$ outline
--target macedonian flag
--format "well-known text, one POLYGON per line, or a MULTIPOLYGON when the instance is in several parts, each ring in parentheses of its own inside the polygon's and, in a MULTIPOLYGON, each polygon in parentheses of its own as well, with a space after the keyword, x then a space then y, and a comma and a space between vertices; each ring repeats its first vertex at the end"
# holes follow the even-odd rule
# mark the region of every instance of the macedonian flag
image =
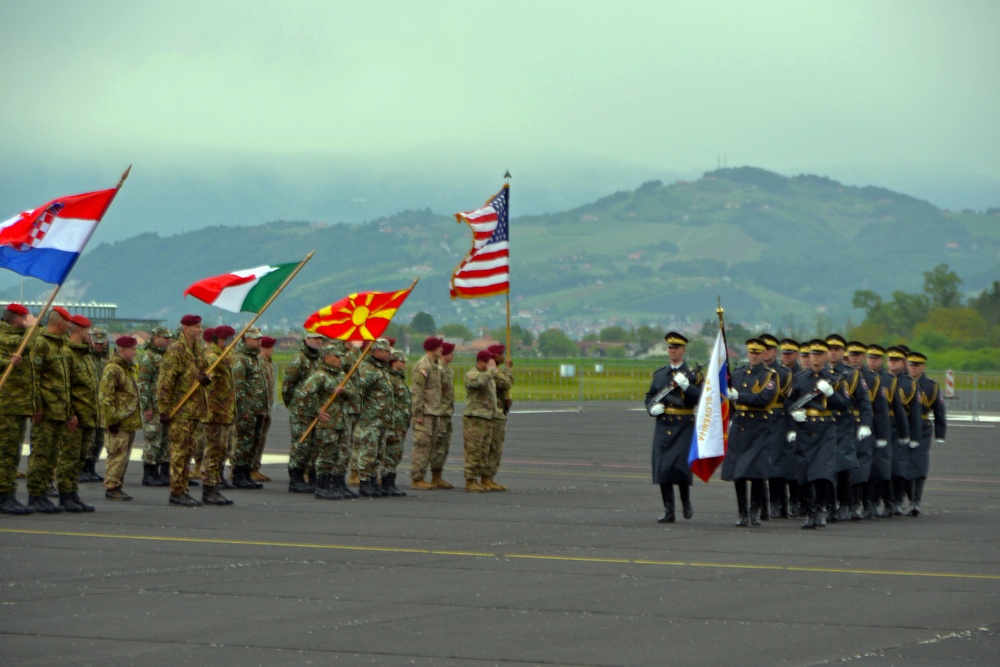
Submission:
POLYGON ((385 331, 396 312, 409 295, 416 283, 416 280, 409 289, 393 292, 368 292, 354 293, 335 303, 321 309, 310 316, 304 323, 305 329, 335 339, 355 341, 375 340, 385 331))

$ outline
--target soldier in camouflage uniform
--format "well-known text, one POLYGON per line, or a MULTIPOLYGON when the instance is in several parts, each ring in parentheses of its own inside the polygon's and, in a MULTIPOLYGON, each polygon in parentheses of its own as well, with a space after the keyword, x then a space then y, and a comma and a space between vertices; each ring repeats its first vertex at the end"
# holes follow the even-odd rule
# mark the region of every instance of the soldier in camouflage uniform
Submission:
POLYGON ((236 355, 233 366, 233 376, 236 393, 236 443, 232 460, 233 470, 233 483, 237 488, 256 489, 262 488, 262 484, 251 478, 256 447, 261 440, 265 419, 269 412, 267 376, 264 363, 261 358, 261 343, 262 335, 259 328, 249 329, 236 349, 236 355))
POLYGON ((267 389, 267 412, 257 442, 255 443, 251 476, 252 481, 262 482, 271 481, 270 477, 260 471, 263 453, 265 448, 270 427, 272 422, 271 413, 275 400, 275 371, 272 359, 276 339, 265 335, 261 340, 261 350, 260 357, 262 367, 264 371, 267 389))
POLYGON ((393 350, 390 358, 389 379, 393 388, 395 418, 386 439, 385 461, 381 479, 382 495, 401 497, 406 495, 396 484, 397 469, 402 458, 405 438, 411 419, 411 397, 410 390, 406 383, 406 355, 400 350, 393 350))
POLYGON ((435 484, 440 488, 451 489, 452 485, 444 481, 442 475, 447 459, 453 434, 453 421, 455 400, 454 385, 454 371, 451 367, 454 358, 455 344, 444 342, 442 346, 442 355, 440 360, 441 380, 441 422, 438 437, 434 445, 430 462, 432 473, 437 472, 435 484))
POLYGON ((388 372, 391 350, 389 343, 382 338, 371 343, 371 350, 357 369, 358 385, 362 398, 362 410, 353 432, 353 458, 360 480, 359 494, 366 497, 380 497, 379 478, 384 459, 386 438, 393 425, 394 415, 394 395, 388 372))
POLYGON ((441 429, 441 381, 440 360, 443 341, 440 337, 431 336, 426 338, 423 344, 425 354, 414 366, 412 374, 411 410, 414 433, 413 438, 411 477, 411 488, 419 490, 428 490, 445 487, 438 484, 439 479, 443 483, 439 470, 430 483, 424 480, 431 457, 441 429))
POLYGON ((29 310, 20 304, 12 303, 5 308, 0 326, 0 374, 9 366, 13 367, 0 393, 0 513, 11 514, 28 514, 34 511, 23 505, 16 499, 16 476, 21 449, 25 440, 28 420, 36 413, 37 396, 33 366, 17 353, 27 333, 29 310))
POLYGON ((349 437, 346 417, 346 400, 351 391, 349 384, 341 387, 346 375, 342 365, 346 347, 341 340, 329 341, 321 351, 323 361, 303 383, 299 404, 304 414, 319 419, 314 430, 317 447, 316 465, 317 471, 314 494, 317 499, 333 500, 348 499, 356 496, 346 488, 345 477, 350 457, 349 437), (324 407, 336 392, 337 396, 324 411, 324 407))
POLYGON ((514 382, 512 373, 513 359, 505 359, 505 346, 497 344, 488 348, 497 366, 496 375, 497 402, 491 429, 491 439, 484 472, 480 484, 485 491, 507 491, 507 486, 495 482, 493 478, 497 474, 503 454, 507 417, 512 404, 511 391, 514 382))
POLYGON ((207 366, 204 349, 199 339, 202 333, 201 316, 186 315, 181 319, 182 335, 170 345, 162 361, 157 387, 157 402, 161 409, 160 422, 167 426, 170 457, 170 504, 187 507, 195 507, 203 504, 189 496, 189 471, 188 464, 195 448, 195 434, 198 426, 208 415, 206 395, 203 388, 212 381, 206 374, 207 366), (200 384, 171 420, 170 414, 179 404, 190 388, 200 384))
MULTIPOLYGON (((103 478, 96 472, 96 464, 100 459, 101 453, 104 448, 104 430, 99 425, 94 431, 94 435, 89 447, 84 465, 79 478, 79 482, 102 482, 103 478)), ((94 362, 98 383, 100 382, 104 368, 109 359, 108 335, 106 329, 94 326, 91 330, 91 342, 90 351, 94 362)))
POLYGON ((98 382, 97 373, 90 347, 90 320, 81 315, 74 315, 71 320, 68 338, 65 348, 70 370, 71 409, 78 421, 77 427, 69 433, 59 453, 57 477, 60 497, 59 504, 67 511, 76 513, 94 511, 94 507, 82 501, 78 493, 79 476, 85 464, 98 422, 98 382))
MULTIPOLYGON (((357 487, 360 483, 354 461, 353 429, 360 416, 362 405, 362 399, 359 384, 359 374, 353 373, 348 381, 352 389, 351 396, 346 402, 346 411, 345 418, 348 424, 348 433, 349 443, 352 453, 350 467, 350 477, 347 485, 357 487)), ((362 352, 358 347, 348 344, 343 364, 345 369, 353 368, 357 363, 362 352)))
POLYGON ((205 363, 210 368, 214 367, 208 376, 212 382, 205 389, 208 411, 208 415, 204 422, 205 445, 202 463, 202 477, 203 481, 202 502, 207 505, 227 506, 234 503, 218 491, 224 464, 233 434, 236 411, 235 385, 233 371, 234 362, 231 356, 222 356, 236 332, 231 326, 222 325, 207 331, 212 331, 212 340, 205 352, 205 363))
POLYGON ((307 332, 298 352, 286 368, 281 389, 282 399, 290 414, 291 441, 289 459, 289 492, 300 493, 314 493, 314 487, 304 481, 304 474, 313 464, 316 455, 315 451, 314 434, 310 433, 304 442, 300 442, 313 417, 309 417, 297 406, 297 398, 302 395, 299 390, 303 382, 319 365, 322 361, 319 350, 325 345, 326 338, 318 333, 307 332))
POLYGON ((492 438, 493 422, 497 407, 497 392, 496 385, 497 367, 492 354, 485 349, 477 354, 475 369, 469 371, 465 377, 467 400, 463 418, 463 436, 464 442, 466 491, 480 493, 487 491, 478 482, 480 476, 485 475, 487 468, 487 458, 492 438))
POLYGON ((136 372, 135 360, 138 342, 130 336, 121 336, 116 341, 116 354, 110 359, 101 378, 99 392, 100 421, 107 433, 107 456, 105 481, 105 497, 110 500, 127 501, 133 498, 123 490, 124 476, 127 468, 136 431, 142 426, 140 415, 141 405, 139 389, 135 378, 136 372))
POLYGON ((56 306, 49 314, 45 330, 32 341, 31 356, 39 398, 30 435, 31 453, 29 458, 27 479, 29 494, 29 506, 39 512, 48 513, 63 512, 62 507, 52 505, 46 495, 56 467, 58 454, 62 449, 71 431, 76 429, 78 421, 72 410, 70 400, 70 368, 67 354, 65 334, 68 330, 72 316, 64 308, 56 306))
POLYGON ((142 459, 144 471, 142 486, 169 486, 169 459, 166 440, 163 436, 163 426, 160 422, 159 407, 157 401, 157 383, 164 354, 173 337, 172 331, 163 326, 152 329, 150 341, 145 345, 145 351, 138 363, 138 383, 142 413, 144 445, 142 459))

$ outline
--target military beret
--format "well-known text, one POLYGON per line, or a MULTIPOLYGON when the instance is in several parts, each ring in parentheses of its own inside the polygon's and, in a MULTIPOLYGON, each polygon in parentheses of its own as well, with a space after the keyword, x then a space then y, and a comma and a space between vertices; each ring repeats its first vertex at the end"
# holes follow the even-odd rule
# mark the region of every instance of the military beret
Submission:
POLYGON ((765 345, 768 348, 777 348, 779 343, 778 339, 774 335, 767 333, 761 333, 758 337, 765 345))
POLYGON ((765 351, 766 347, 763 341, 758 338, 751 338, 746 341, 746 345, 748 353, 750 352, 761 353, 765 351))
POLYGON ((668 345, 679 345, 686 346, 689 342, 687 338, 681 334, 674 331, 672 331, 665 334, 664 338, 668 345))
POLYGON ((889 359, 905 360, 906 356, 906 351, 899 346, 892 346, 887 349, 887 355, 889 359))
POLYGON ((396 338, 390 337, 387 338, 387 339, 391 346, 394 347, 396 346, 396 342, 397 342, 396 338))
POLYGON ((504 345, 500 344, 496 344, 486 348, 494 357, 503 355, 506 349, 504 345))
POLYGON ((92 322, 87 318, 82 315, 78 314, 71 317, 70 321, 77 326, 83 328, 88 328, 92 326, 92 322))
POLYGON ((254 327, 247 330, 243 337, 250 339, 260 339, 264 336, 259 328, 254 327))
POLYGON ((868 348, 864 343, 857 341, 850 341, 847 345, 847 350, 849 354, 865 354, 868 348))
POLYGON ((424 351, 432 351, 437 349, 441 347, 443 343, 443 339, 439 337, 434 336, 430 336, 425 339, 423 346, 424 351))
POLYGON ((214 337, 217 339, 226 339, 234 336, 236 332, 234 328, 230 326, 226 325, 222 325, 215 328, 214 333, 214 337))
POLYGON ((202 319, 201 316, 191 314, 187 314, 182 317, 179 323, 184 326, 192 326, 197 325, 202 323, 202 319))
POLYGON ((137 340, 131 336, 125 335, 116 339, 115 344, 118 349, 135 347, 137 344, 137 340))
POLYGON ((214 342, 215 336, 215 328, 210 327, 203 330, 203 339, 208 343, 214 342))
POLYGON ((10 303, 6 308, 6 310, 16 315, 24 316, 29 314, 29 310, 24 306, 20 304, 16 303, 10 303))
POLYGON ((452 343, 444 342, 442 344, 442 354, 445 355, 452 354, 455 350, 456 345, 452 343))
POLYGON ((173 334, 168 327, 159 326, 152 329, 151 334, 154 336, 158 336, 168 338, 172 338, 173 334))
POLYGON ((827 336, 826 341, 825 341, 829 347, 833 347, 846 348, 846 339, 838 334, 831 334, 827 336))
POLYGON ((926 364, 928 358, 923 354, 916 351, 911 351, 906 358, 907 363, 912 364, 926 364))
POLYGON ((92 330, 92 342, 106 342, 108 338, 108 332, 104 328, 98 327, 94 327, 92 330))
POLYGON ((67 321, 72 321, 72 315, 64 307, 60 306, 56 306, 52 308, 52 312, 57 314, 63 319, 67 321))
POLYGON ((885 356, 886 350, 882 347, 876 344, 871 344, 873 345, 869 345, 866 352, 868 357, 876 358, 880 358, 885 356))
POLYGON ((405 362, 407 361, 406 356, 404 352, 400 350, 394 350, 391 355, 390 360, 395 362, 396 361, 400 361, 405 362))
POLYGON ((786 339, 782 339, 779 343, 779 346, 782 353, 800 352, 800 346, 798 342, 792 339, 786 339))
POLYGON ((493 360, 493 355, 487 350, 482 350, 478 352, 476 358, 477 362, 487 362, 493 360))
POLYGON ((278 340, 274 338, 269 336, 263 336, 261 339, 261 348, 273 348, 278 340))

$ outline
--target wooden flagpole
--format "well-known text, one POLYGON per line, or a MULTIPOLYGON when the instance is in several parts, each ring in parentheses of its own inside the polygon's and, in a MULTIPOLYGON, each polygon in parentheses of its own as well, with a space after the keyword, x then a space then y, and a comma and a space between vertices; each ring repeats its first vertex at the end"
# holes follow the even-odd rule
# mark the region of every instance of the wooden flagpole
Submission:
MULTIPOLYGON (((219 364, 231 351, 253 325, 304 266, 313 256, 315 251, 311 251, 304 259, 287 277, 256 314, 233 339, 231 343, 225 348, 217 360, 205 371, 206 375, 211 374, 219 364)), ((176 414, 197 390, 202 385, 195 383, 169 414, 169 418, 173 419, 176 414)))

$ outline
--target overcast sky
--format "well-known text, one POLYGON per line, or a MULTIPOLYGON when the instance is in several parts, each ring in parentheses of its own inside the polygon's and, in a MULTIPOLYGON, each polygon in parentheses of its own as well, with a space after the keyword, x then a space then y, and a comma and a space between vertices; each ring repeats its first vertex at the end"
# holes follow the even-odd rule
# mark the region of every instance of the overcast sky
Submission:
POLYGON ((202 155, 302 153, 396 157, 455 151, 576 152, 653 168, 683 170, 714 168, 720 153, 732 164, 751 164, 780 171, 808 165, 877 162, 956 165, 1000 178, 1000 1, 730 2, 611 1, 397 2, 196 1, 149 2, 0 0, 1 149, 9 156, 42 160, 182 163, 202 155))

